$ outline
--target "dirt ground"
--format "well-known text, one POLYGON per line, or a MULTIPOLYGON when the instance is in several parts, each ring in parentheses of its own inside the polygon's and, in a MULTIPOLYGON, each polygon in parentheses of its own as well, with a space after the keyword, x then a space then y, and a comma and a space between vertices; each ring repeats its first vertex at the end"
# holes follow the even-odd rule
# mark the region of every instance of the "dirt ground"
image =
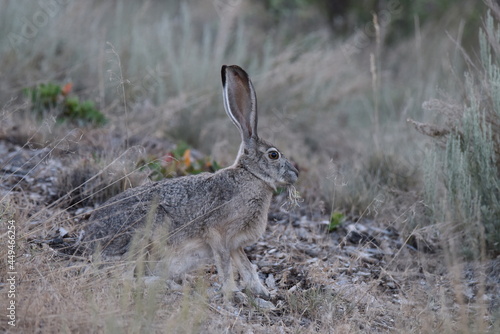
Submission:
MULTIPOLYGON (((291 209, 286 206, 286 193, 275 196, 269 215, 269 223, 263 238, 245 250, 274 297, 268 302, 253 299, 246 305, 225 306, 220 298, 215 267, 209 263, 180 291, 170 291, 160 284, 152 288, 139 288, 140 283, 126 283, 120 276, 94 267, 85 259, 68 257, 56 248, 70 244, 93 207, 82 205, 66 209, 64 202, 58 202, 60 178, 72 166, 69 162, 75 155, 59 149, 22 147, 3 139, 0 146, 2 229, 2 240, 6 234, 6 216, 15 220, 17 235, 16 253, 17 283, 16 299, 18 310, 16 327, 8 326, 2 318, 0 328, 9 332, 105 332, 124 331, 177 332, 275 333, 336 332, 436 332, 442 330, 491 331, 497 326, 500 301, 500 258, 478 263, 461 263, 441 249, 438 231, 421 231, 410 236, 401 232, 395 222, 374 220, 363 217, 346 217, 338 228, 328 232, 329 216, 303 203, 291 209), (117 294, 118 307, 108 296, 117 294), (144 294, 142 298, 130 297, 135 294, 144 294), (155 293, 153 301, 146 296, 155 293), (128 296, 124 291, 135 291, 128 296)), ((2 278, 0 293, 5 297, 9 284, 2 278)), ((1 272, 7 269, 2 261, 1 272)))

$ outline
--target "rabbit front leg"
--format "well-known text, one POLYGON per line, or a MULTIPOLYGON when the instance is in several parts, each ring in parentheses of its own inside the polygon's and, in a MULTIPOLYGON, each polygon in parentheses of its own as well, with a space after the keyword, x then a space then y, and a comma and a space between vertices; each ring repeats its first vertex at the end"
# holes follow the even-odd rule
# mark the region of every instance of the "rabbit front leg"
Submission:
POLYGON ((234 277, 231 261, 231 254, 227 247, 225 247, 219 235, 218 234, 215 238, 212 236, 209 241, 209 244, 212 250, 215 263, 217 268, 218 274, 221 280, 222 287, 222 291, 225 299, 227 300, 232 298, 235 301, 239 303, 246 303, 247 299, 245 295, 238 289, 235 282, 234 277))
POLYGON ((246 285, 247 289, 249 289, 255 295, 269 299, 270 295, 269 291, 264 287, 259 278, 257 272, 244 251, 243 247, 240 247, 232 251, 231 256, 236 267, 239 272, 242 279, 246 285))

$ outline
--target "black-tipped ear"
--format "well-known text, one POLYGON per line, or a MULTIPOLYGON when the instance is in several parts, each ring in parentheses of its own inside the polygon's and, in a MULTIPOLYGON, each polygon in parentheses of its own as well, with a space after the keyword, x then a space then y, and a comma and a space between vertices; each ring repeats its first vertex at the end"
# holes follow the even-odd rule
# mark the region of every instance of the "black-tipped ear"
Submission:
POLYGON ((226 85, 226 70, 228 66, 226 65, 222 65, 221 72, 221 76, 223 89, 226 85))
POLYGON ((223 65, 221 71, 223 90, 224 106, 227 114, 239 129, 242 136, 243 141, 247 141, 251 138, 257 138, 257 104, 256 95, 251 81, 247 73, 238 66, 234 65, 229 66, 223 65))

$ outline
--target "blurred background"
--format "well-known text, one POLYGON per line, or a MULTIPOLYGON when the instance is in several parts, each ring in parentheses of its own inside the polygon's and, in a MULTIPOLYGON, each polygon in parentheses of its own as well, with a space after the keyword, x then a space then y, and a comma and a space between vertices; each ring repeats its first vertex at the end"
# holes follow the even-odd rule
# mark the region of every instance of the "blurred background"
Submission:
MULTIPOLYGON (((98 163, 99 159, 111 159, 129 146, 158 140, 193 149, 224 167, 232 162, 239 146, 239 134, 223 111, 220 76, 221 64, 237 64, 246 69, 253 81, 258 96, 260 136, 273 142, 300 167, 302 173, 298 188, 305 201, 303 208, 311 215, 330 215, 337 212, 347 216, 365 216, 412 231, 416 226, 451 220, 461 222, 477 215, 476 211, 451 218, 452 205, 463 206, 454 199, 440 201, 440 194, 449 194, 449 173, 439 162, 446 152, 447 139, 432 140, 421 134, 434 123, 443 125, 446 134, 457 128, 448 116, 459 114, 468 103, 465 73, 481 71, 481 55, 494 51, 495 47, 480 49, 479 31, 485 28, 487 5, 481 1, 423 0, 323 0, 99 1, 24 1, 2 0, 0 4, 0 98, 3 104, 0 135, 18 144, 33 147, 50 146, 76 127, 82 130, 92 153, 75 156, 74 160, 98 163), (103 138, 101 133, 112 133, 117 142, 103 138)), ((172 149, 166 144, 148 155, 149 160, 160 159, 172 149)), ((483 199, 469 195, 484 207, 493 207, 483 199)), ((470 185, 472 194, 481 185, 470 185)))

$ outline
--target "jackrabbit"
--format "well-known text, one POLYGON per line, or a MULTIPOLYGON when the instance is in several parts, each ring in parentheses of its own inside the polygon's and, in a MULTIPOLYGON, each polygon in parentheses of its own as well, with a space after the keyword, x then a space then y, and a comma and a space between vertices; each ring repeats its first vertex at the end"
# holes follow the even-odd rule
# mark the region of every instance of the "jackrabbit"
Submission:
POLYGON ((237 270, 247 289, 260 297, 269 297, 269 292, 262 284, 255 269, 246 255, 243 248, 255 242, 265 231, 272 194, 279 186, 291 186, 298 179, 298 170, 272 145, 259 138, 257 134, 257 102, 254 88, 246 72, 236 65, 228 66, 224 65, 221 70, 225 111, 241 133, 242 142, 237 156, 233 165, 215 172, 164 180, 130 189, 112 198, 93 213, 83 235, 82 244, 88 253, 97 252, 105 256, 120 256, 131 251, 132 239, 138 237, 138 229, 148 225, 152 226, 153 238, 163 239, 167 266, 167 272, 170 277, 178 277, 200 262, 213 257, 222 285, 224 295, 228 297, 232 293, 240 293, 233 278, 233 265, 237 270))

